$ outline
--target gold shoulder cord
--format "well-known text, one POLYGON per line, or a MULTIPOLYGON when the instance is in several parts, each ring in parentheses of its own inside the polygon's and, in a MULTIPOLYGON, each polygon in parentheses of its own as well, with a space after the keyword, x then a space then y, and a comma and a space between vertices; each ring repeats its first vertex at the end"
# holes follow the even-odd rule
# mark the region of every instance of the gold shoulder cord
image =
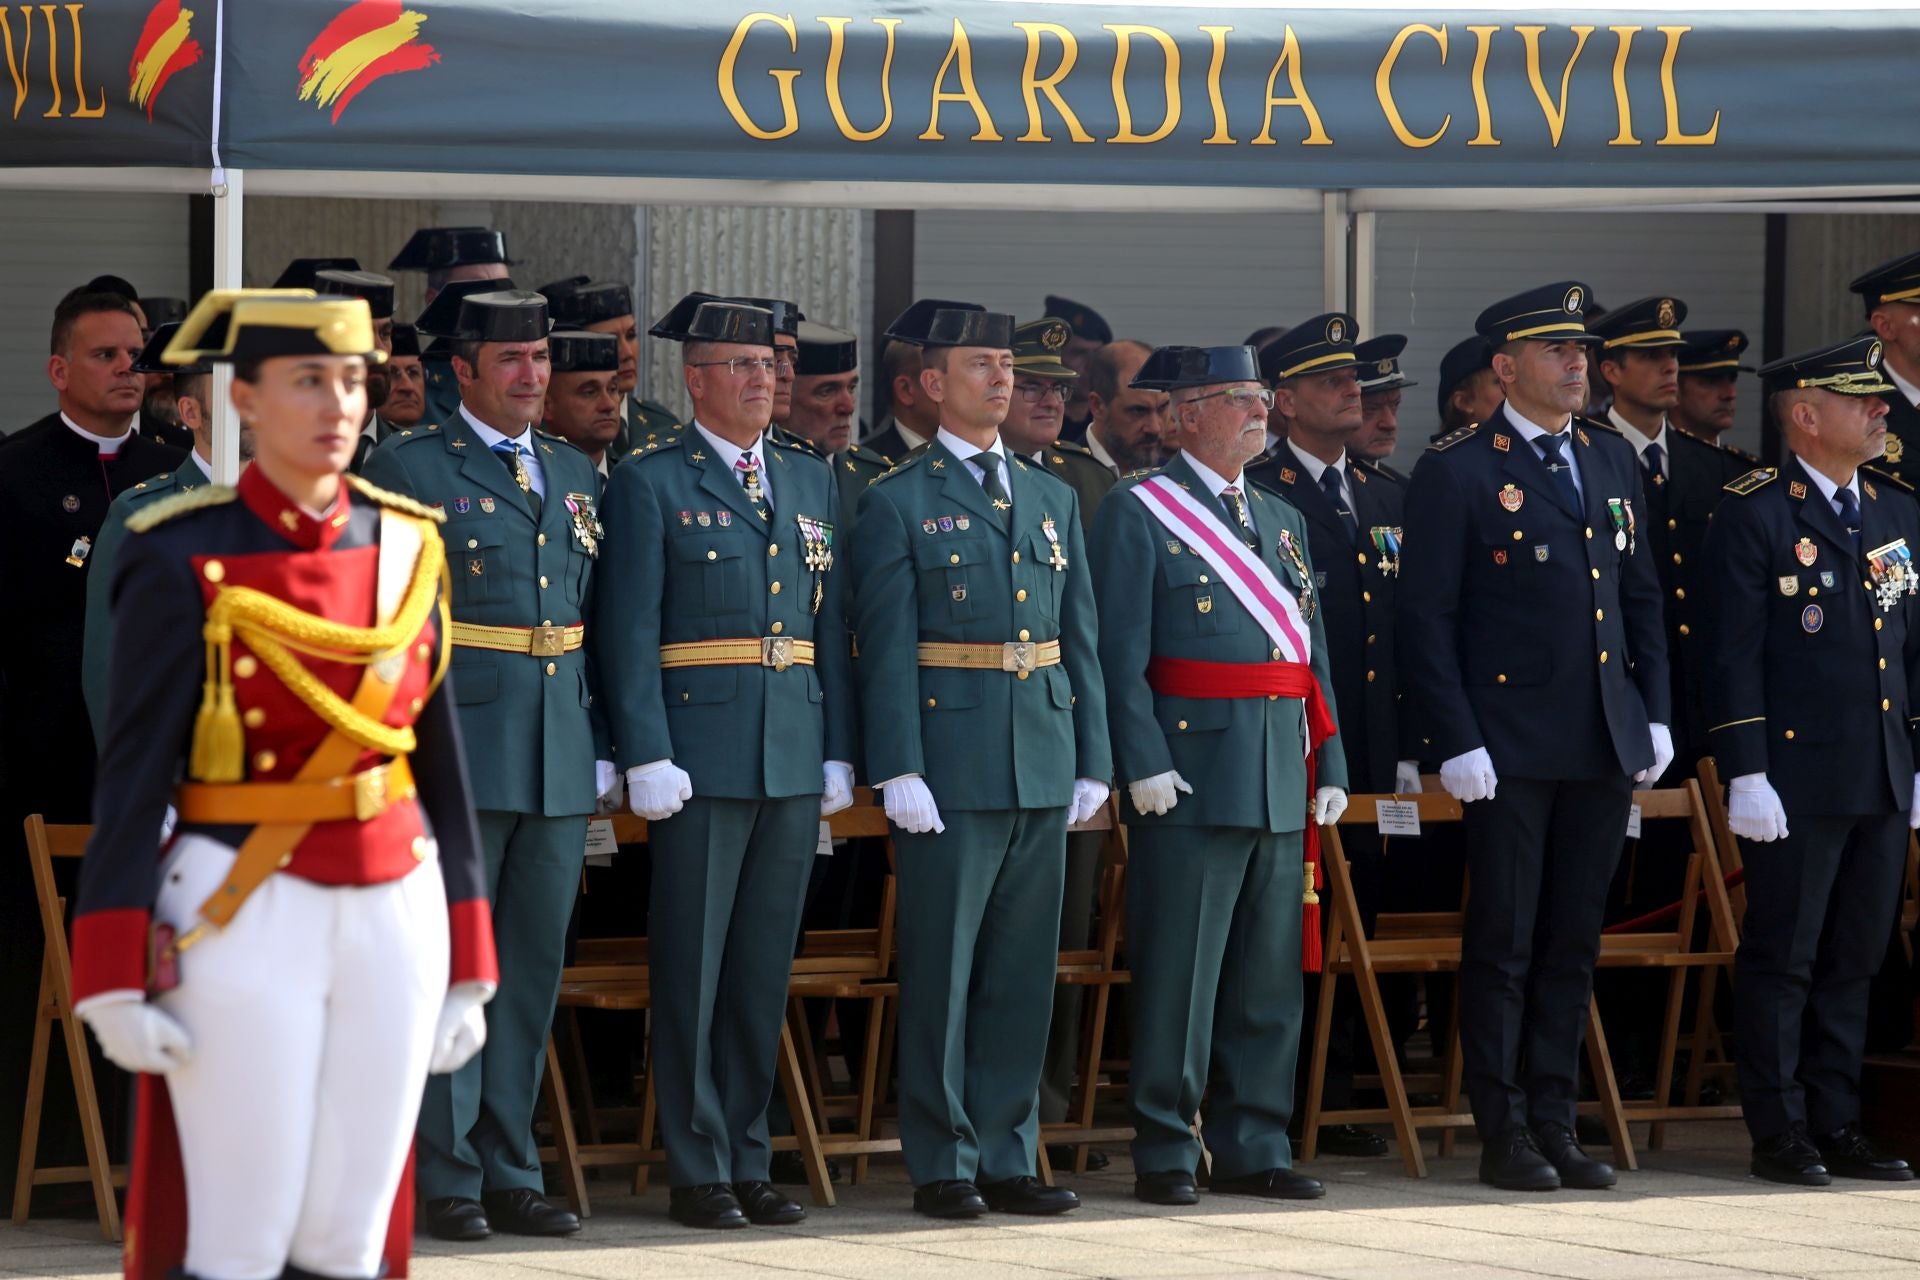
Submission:
MULTIPOLYGON (((231 679, 231 642, 238 635, 294 694, 329 727, 367 749, 395 756, 412 752, 417 744, 412 727, 389 726, 359 711, 329 687, 294 655, 302 654, 329 661, 368 665, 405 652, 438 604, 443 635, 450 632, 447 574, 443 543, 429 521, 424 523, 422 543, 405 596, 390 623, 367 628, 345 626, 295 607, 270 594, 244 586, 222 586, 209 607, 203 631, 208 656, 202 703, 195 722, 189 772, 197 781, 238 783, 244 777, 244 742, 231 679)), ((433 685, 444 677, 449 647, 444 645, 433 685)))

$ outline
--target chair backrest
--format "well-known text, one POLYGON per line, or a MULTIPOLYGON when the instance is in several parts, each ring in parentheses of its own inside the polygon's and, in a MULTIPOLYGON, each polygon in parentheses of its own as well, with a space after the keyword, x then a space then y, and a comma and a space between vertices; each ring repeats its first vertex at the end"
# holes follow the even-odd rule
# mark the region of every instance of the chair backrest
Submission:
POLYGON ((88 825, 49 825, 40 814, 32 814, 25 818, 23 825, 42 924, 50 943, 57 937, 64 938, 65 926, 63 905, 54 875, 53 860, 57 858, 79 859, 84 854, 93 829, 88 825))
POLYGON ((1698 763, 1698 776, 1716 854, 1721 870, 1729 879, 1730 898, 1736 927, 1743 921, 1746 903, 1743 879, 1744 864, 1737 840, 1731 831, 1724 783, 1717 771, 1717 762, 1711 757, 1704 757, 1698 763))

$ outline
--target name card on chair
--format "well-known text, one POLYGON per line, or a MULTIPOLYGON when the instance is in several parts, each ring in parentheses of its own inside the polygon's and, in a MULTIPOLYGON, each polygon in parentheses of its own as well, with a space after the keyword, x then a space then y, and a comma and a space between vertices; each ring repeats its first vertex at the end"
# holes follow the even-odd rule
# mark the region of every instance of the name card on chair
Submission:
POLYGON ((589 865, 606 866, 611 864, 618 847, 612 819, 603 817, 590 819, 587 830, 585 850, 586 861, 589 865))
POLYGON ((1401 800, 1376 800, 1376 825, 1382 836, 1419 836, 1421 832, 1417 802, 1401 800))

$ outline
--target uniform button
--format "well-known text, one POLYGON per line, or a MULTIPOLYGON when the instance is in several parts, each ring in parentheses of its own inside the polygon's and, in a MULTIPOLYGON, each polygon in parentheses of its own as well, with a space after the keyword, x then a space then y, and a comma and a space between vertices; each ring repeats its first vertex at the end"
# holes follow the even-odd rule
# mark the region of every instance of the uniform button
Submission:
POLYGON ((1605 616, 1603 609, 1596 609, 1595 614, 1596 621, 1603 621, 1605 616))
POLYGON ((557 664, 550 662, 545 666, 545 671, 548 676, 552 676, 556 674, 557 670, 557 664))
POLYGON ((1362 596, 1364 603, 1371 603, 1371 596, 1370 591, 1363 591, 1362 596))
POLYGON ((1198 581, 1202 584, 1208 584, 1210 580, 1209 576, 1205 574, 1200 574, 1198 581))
POLYGON ((1891 708, 1890 700, 1883 698, 1881 704, 1882 711, 1889 711, 1891 708))
POLYGON ((927 699, 926 704, 929 709, 935 708, 937 705, 937 700, 931 697, 927 699))
POLYGON ((1268 695, 1268 701, 1277 701, 1278 695, 1268 695))
POLYGON ((769 557, 777 557, 779 550, 778 544, 770 544, 768 552, 769 557))
POLYGON ((952 553, 949 558, 950 564, 960 564, 960 557, 958 553, 952 553))
POLYGON ((1030 632, 1026 629, 1021 629, 1018 634, 1018 640, 1024 642, 1030 640, 1030 632))
POLYGON ((1377 635, 1373 634, 1369 634, 1366 638, 1366 644, 1371 645, 1375 644, 1377 640, 1377 635))
POLYGON ((1882 670, 1886 669, 1887 664, 1885 658, 1880 658, 1878 661, 1878 667, 1882 670))
POLYGON ((777 620, 771 623, 770 629, 771 633, 777 635, 782 633, 784 628, 783 622, 777 620))
POLYGON ((247 709, 242 718, 244 725, 249 728, 259 728, 265 723, 266 717, 264 710, 257 707, 247 709))
POLYGON ((1496 684, 1506 684, 1508 680, 1507 674, 1501 673, 1496 675, 1496 684))
POLYGON ((1368 670, 1366 674, 1366 680, 1370 683, 1376 681, 1376 672, 1373 670, 1368 670))
POLYGON ((1670 517, 1667 521, 1667 527, 1670 531, 1677 529, 1677 520, 1670 517))
POLYGON ((1681 624, 1678 628, 1678 633, 1683 637, 1690 636, 1690 627, 1686 624, 1681 624))
POLYGON ((1271 659, 1275 661, 1281 660, 1282 655, 1280 649, 1276 648, 1271 651, 1271 659))
POLYGON ((770 584, 769 590, 771 594, 776 595, 780 594, 783 585, 777 580, 770 584))
POLYGON ((543 575, 538 580, 540 588, 545 589, 549 587, 549 581, 547 576, 543 575))
POLYGON ((717 559, 717 551, 709 549, 706 558, 711 561, 717 559))
POLYGON ((1183 731, 1188 728, 1188 722, 1185 720, 1181 720, 1177 722, 1177 728, 1183 731))
POLYGON ((1364 566, 1368 563, 1368 559, 1365 553, 1357 553, 1357 562, 1359 565, 1364 566))
POLYGON ((538 546, 545 546, 547 540, 544 533, 538 533, 536 541, 538 546))
POLYGON ((1020 563, 1020 554, 1017 550, 1012 553, 1012 563, 1016 564, 1020 563))
POLYGON ((1600 577, 1600 571, 1596 568, 1592 568, 1590 571, 1591 576, 1594 580, 1598 580, 1600 577))
POLYGON ((1818 595, 1819 591, 1818 587, 1810 587, 1808 593, 1810 597, 1818 595))
POLYGON ((477 549, 479 545, 477 539, 470 538, 466 546, 470 549, 477 549))
POLYGON ((1602 650, 1599 654, 1599 662, 1604 665, 1608 660, 1608 651, 1602 650))
POLYGON ((1872 589, 1871 581, 1863 580, 1862 585, 1864 589, 1871 591, 1872 589))
POLYGON ((233 673, 237 678, 246 679, 253 677, 258 671, 258 661, 252 655, 243 655, 233 661, 233 673))
POLYGON ((1681 554, 1676 552, 1672 557, 1672 561, 1675 565, 1679 565, 1683 563, 1681 554))
POLYGON ((221 583, 226 576, 224 564, 216 559, 207 561, 203 567, 203 574, 207 581, 215 583, 221 583))
POLYGON ((1023 670, 1016 673, 1017 679, 1024 681, 1029 679, 1031 672, 1023 670))
POLYGON ((1015 598, 1017 602, 1025 602, 1028 594, 1025 589, 1021 589, 1016 592, 1015 598))
POLYGON ((1675 599, 1684 601, 1686 598, 1686 594, 1684 588, 1676 588, 1674 592, 1675 599))
POLYGON ((1512 539, 1515 541, 1523 541, 1525 536, 1522 530, 1515 529, 1512 534, 1512 539))
POLYGON ((423 642, 417 645, 414 652, 415 659, 422 662, 427 661, 432 655, 432 649, 428 644, 423 642))
POLYGON ((423 861, 427 852, 427 842, 424 836, 414 837, 411 843, 410 850, 416 861, 423 861))
POLYGON ((293 853, 290 851, 281 855, 276 864, 277 869, 284 869, 290 866, 293 860, 293 853))
POLYGON ((1877 618, 1873 621, 1874 630, 1879 631, 1883 628, 1883 623, 1881 619, 1877 618))
POLYGON ((277 764, 277 756, 271 750, 264 750, 257 753, 253 758, 253 766, 256 772, 263 773, 271 772, 277 764))
POLYGON ((1795 736, 1793 729, 1787 729, 1784 733, 1784 738, 1787 740, 1793 740, 1795 736))
POLYGON ((1593 536, 1593 529, 1590 527, 1586 527, 1584 531, 1585 537, 1590 540, 1593 536))
POLYGON ((689 701, 690 697, 690 693, 686 691, 683 691, 680 696, 682 701, 685 702, 689 701))
POLYGON ((421 698, 416 697, 411 699, 409 704, 410 712, 416 716, 423 710, 424 703, 421 698))
POLYGON ((553 625, 550 619, 543 619, 540 625, 545 626, 549 626, 553 625))

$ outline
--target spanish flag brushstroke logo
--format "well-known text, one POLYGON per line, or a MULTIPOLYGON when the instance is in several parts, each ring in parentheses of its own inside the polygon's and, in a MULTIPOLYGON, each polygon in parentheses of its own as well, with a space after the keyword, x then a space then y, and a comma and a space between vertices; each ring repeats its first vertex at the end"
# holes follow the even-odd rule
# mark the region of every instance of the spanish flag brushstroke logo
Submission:
POLYGON ((197 63, 203 55, 202 47, 189 37, 193 12, 182 8, 179 0, 159 0, 149 14, 129 64, 129 101, 145 111, 151 122, 157 97, 176 73, 197 63))
POLYGON ((356 0, 317 36, 300 60, 301 83, 299 96, 302 101, 313 100, 318 107, 332 106, 331 122, 336 124, 351 101, 374 81, 388 75, 425 69, 441 59, 433 46, 416 43, 427 15, 403 8, 400 0, 356 0))

